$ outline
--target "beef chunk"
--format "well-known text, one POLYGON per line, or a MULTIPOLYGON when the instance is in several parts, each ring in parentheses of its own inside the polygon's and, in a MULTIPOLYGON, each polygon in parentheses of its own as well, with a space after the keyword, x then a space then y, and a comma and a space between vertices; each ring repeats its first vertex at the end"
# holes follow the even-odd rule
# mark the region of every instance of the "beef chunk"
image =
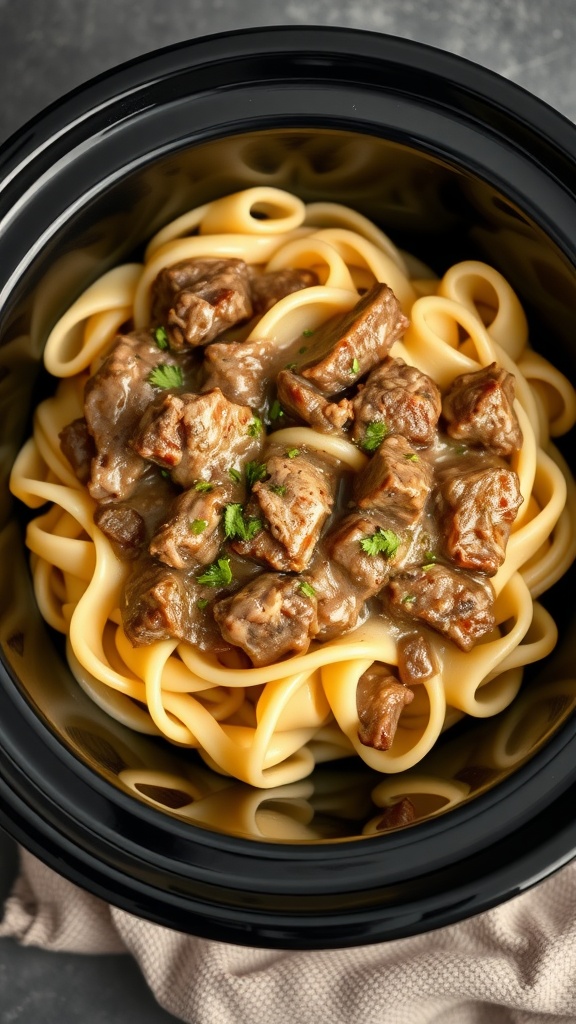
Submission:
POLYGON ((192 488, 177 496, 170 508, 166 518, 152 539, 149 549, 150 554, 166 564, 175 568, 193 568, 210 563, 215 559, 224 540, 224 534, 222 526, 222 515, 225 505, 231 498, 231 487, 215 484, 209 492, 199 492, 192 488))
POLYGON ((407 364, 402 359, 387 357, 382 364, 372 371, 364 385, 360 385, 357 396, 353 400, 354 427, 352 433, 353 440, 362 443, 369 423, 384 423, 389 434, 400 434, 413 444, 427 446, 434 442, 438 420, 441 412, 441 398, 439 390, 434 381, 415 367, 407 364))
POLYGON ((249 275, 252 301, 255 315, 262 316, 281 299, 288 295, 305 288, 311 287, 320 283, 317 276, 312 270, 286 268, 274 271, 260 272, 249 266, 249 275))
POLYGON ((172 638, 194 643, 203 616, 196 603, 202 592, 193 579, 173 569, 157 563, 146 557, 135 564, 135 569, 126 584, 122 612, 124 631, 134 647, 149 645, 157 641, 172 638))
POLYGON ((278 570, 301 572, 309 563, 322 528, 332 509, 336 484, 335 461, 316 452, 300 450, 299 454, 291 458, 278 448, 271 448, 274 453, 265 460, 269 476, 266 481, 259 481, 253 486, 252 498, 247 507, 247 515, 264 520, 265 527, 251 541, 235 541, 232 546, 237 553, 266 563, 278 570))
POLYGON ((214 477, 223 476, 241 460, 256 459, 261 447, 260 424, 248 407, 237 405, 227 400, 219 388, 203 394, 168 394, 162 397, 147 410, 132 444, 138 455, 172 471, 172 480, 184 488, 192 486, 198 480, 208 481, 214 477))
POLYGON ((253 409, 262 409, 273 388, 273 382, 278 366, 283 364, 285 357, 270 341, 256 341, 254 342, 215 342, 205 349, 204 371, 206 376, 203 391, 218 387, 230 401, 249 406, 253 409))
POLYGON ((94 441, 96 454, 92 461, 91 476, 88 486, 91 496, 96 499, 124 500, 129 497, 146 467, 144 460, 131 446, 130 442, 142 415, 158 392, 148 380, 149 373, 160 365, 176 365, 176 360, 168 353, 160 351, 148 332, 137 332, 118 337, 110 353, 98 370, 85 384, 85 414, 88 430, 94 441))
POLYGON ((336 404, 329 401, 314 385, 287 369, 283 369, 278 375, 276 380, 279 399, 286 411, 297 419, 302 420, 321 433, 343 434, 345 425, 352 417, 352 403, 345 398, 336 404))
POLYGON ((425 623, 466 651, 495 626, 493 610, 494 594, 489 583, 480 583, 467 574, 439 564, 435 564, 425 569, 418 567, 401 572, 390 581, 384 596, 390 611, 400 618, 413 624, 417 621, 425 623))
POLYGON ((429 493, 432 481, 432 468, 426 458, 416 453, 405 438, 400 436, 390 436, 384 440, 364 471, 357 475, 354 488, 354 499, 360 509, 376 509, 384 512, 397 522, 404 525, 414 524, 421 515, 429 493))
POLYGON ((356 626, 365 604, 364 589, 356 586, 346 571, 327 557, 326 552, 319 550, 312 564, 305 574, 305 580, 310 583, 315 592, 317 601, 318 633, 318 640, 327 641, 338 638, 356 626))
POLYGON ((88 430, 87 422, 83 417, 75 420, 63 428, 59 435, 61 449, 81 483, 87 484, 90 477, 92 459, 96 456, 96 451, 93 439, 88 430))
POLYGON ((513 376, 494 362, 481 370, 456 377, 444 398, 443 411, 447 432, 454 438, 474 446, 482 446, 501 456, 506 457, 519 450, 522 444, 522 434, 513 406, 515 394, 515 381, 513 376))
POLYGON ((422 633, 410 633, 401 637, 398 642, 398 670, 401 682, 407 685, 413 685, 424 681, 432 677, 438 670, 435 655, 427 638, 422 633))
POLYGON ((375 827, 377 831, 385 831, 397 828, 411 823, 415 820, 416 814, 415 808, 411 800, 407 797, 404 797, 395 803, 386 810, 382 817, 377 823, 375 827))
POLYGON ((401 554, 401 548, 391 557, 386 557, 385 553, 370 554, 364 550, 362 543, 375 536, 382 528, 382 517, 375 516, 367 512, 354 511, 341 520, 327 535, 325 541, 329 557, 336 565, 344 569, 356 590, 359 600, 364 601, 378 592, 387 582, 391 573, 398 565, 401 554))
POLYGON ((152 318, 154 323, 165 327, 169 335, 171 346, 175 349, 206 344, 211 341, 226 329, 253 315, 247 264, 239 259, 203 258, 186 260, 162 269, 152 284, 152 318))
POLYGON ((233 595, 218 602, 214 609, 214 616, 226 641, 243 649, 255 666, 269 665, 288 655, 292 656, 306 652, 312 638, 318 631, 315 596, 303 593, 301 581, 291 576, 273 573, 263 573, 252 580, 233 595))
POLYGON ((387 285, 376 283, 371 290, 364 295, 350 312, 333 318, 316 331, 313 337, 307 365, 301 372, 304 377, 309 380, 325 395, 329 397, 351 386, 385 357, 392 344, 405 332, 408 323, 392 290, 387 285))
POLYGON ((137 558, 145 540, 146 530, 144 520, 138 511, 129 505, 116 503, 99 504, 94 514, 94 521, 111 542, 114 550, 118 557, 125 560, 137 558))
POLYGON ((357 710, 360 726, 358 732, 358 737, 363 745, 379 750, 388 750, 392 745, 402 711, 413 699, 414 694, 409 688, 401 684, 386 666, 375 662, 358 680, 356 695, 357 710))
POLYGON ((523 499, 519 489, 519 479, 516 473, 506 465, 481 465, 464 472, 460 462, 457 470, 448 470, 441 475, 439 506, 444 533, 444 551, 448 558, 461 568, 493 575, 504 562, 507 544, 511 528, 523 499))

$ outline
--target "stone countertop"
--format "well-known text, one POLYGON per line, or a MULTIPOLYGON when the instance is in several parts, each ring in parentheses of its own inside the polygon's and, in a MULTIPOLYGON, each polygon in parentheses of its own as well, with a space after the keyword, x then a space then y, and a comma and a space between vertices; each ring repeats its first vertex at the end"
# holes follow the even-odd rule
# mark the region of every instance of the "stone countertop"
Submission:
MULTIPOLYGON (((0 0, 0 141, 63 93, 110 67, 158 47, 219 31, 225 24, 230 30, 263 25, 303 24, 343 26, 395 34, 447 49, 496 71, 539 96, 572 120, 576 120, 576 22, 573 0, 557 0, 551 5, 538 0, 211 0, 123 0, 115 4, 95 0, 0 0)), ((157 1006, 135 964, 126 956, 87 956, 48 953, 32 948, 21 948, 9 939, 0 941, 0 1024, 133 1024, 163 1024, 176 1019, 157 1006)), ((17 870, 17 852, 13 841, 0 832, 0 901, 7 895, 17 870)))

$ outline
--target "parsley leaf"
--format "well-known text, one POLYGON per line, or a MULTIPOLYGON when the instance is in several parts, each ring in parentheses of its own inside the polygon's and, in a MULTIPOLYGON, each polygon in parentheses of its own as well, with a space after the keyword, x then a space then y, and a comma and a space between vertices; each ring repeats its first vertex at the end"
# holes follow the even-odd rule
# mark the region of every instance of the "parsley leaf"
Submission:
POLYGON ((157 387, 164 389, 181 386, 183 382, 183 375, 181 367, 165 364, 160 364, 148 374, 147 379, 149 383, 157 387))
POLYGON ((201 534, 206 528, 208 524, 207 520, 196 519, 189 523, 189 528, 192 534, 197 535, 201 534))
POLYGON ((262 524, 261 520, 255 517, 245 518, 241 504, 236 503, 226 505, 224 512, 224 524, 225 536, 229 539, 239 539, 243 541, 251 541, 262 528, 262 524))
POLYGON ((297 363, 295 362, 291 362, 285 365, 285 369, 292 371, 297 368, 297 363))
POLYGON ((302 331, 302 335, 305 337, 310 337, 315 333, 314 329, 306 329, 302 331))
POLYGON ((258 417, 254 417, 248 426, 247 431, 248 435, 252 437, 258 437, 262 433, 263 427, 262 421, 258 417))
POLYGON ((314 588, 311 584, 306 581, 302 581, 298 584, 298 588, 306 597, 312 598, 316 596, 316 592, 314 588))
POLYGON ((280 401, 276 398, 272 404, 270 408, 269 417, 271 421, 278 419, 284 416, 284 412, 281 406, 280 401))
POLYGON ((290 459, 292 459, 296 457, 300 454, 300 450, 297 448, 291 448, 286 451, 286 456, 290 459))
POLYGON ((303 354, 307 352, 308 348, 307 346, 302 346, 298 351, 299 354, 303 354))
POLYGON ((247 486, 251 489, 256 482, 264 480, 268 474, 266 464, 255 461, 250 461, 246 464, 245 471, 247 486))
POLYGON ((355 356, 351 363, 350 372, 351 374, 357 376, 360 372, 360 365, 358 360, 355 356))
POLYGON ((375 533, 362 539, 360 543, 362 550, 368 555, 373 556, 381 554, 386 558, 392 558, 400 545, 401 539, 397 534, 390 530, 385 530, 379 528, 375 533))
POLYGON ((414 463, 419 462, 419 458, 418 454, 414 453, 406 453, 404 457, 407 461, 414 462, 414 463))
POLYGON ((425 566, 428 566, 437 562, 437 556, 433 551, 427 550, 424 555, 425 559, 425 566))
POLYGON ((240 483, 241 479, 241 474, 239 470, 232 467, 228 470, 228 474, 231 480, 236 483, 240 483))
POLYGON ((389 432, 388 428, 384 422, 372 421, 367 425, 365 433, 360 445, 365 451, 374 451, 378 448, 389 432))
POLYGON ((232 582, 233 577, 229 558, 222 558, 209 565, 201 575, 197 576, 197 582, 202 585, 213 586, 225 586, 232 582))
POLYGON ((415 602, 416 598, 416 596, 412 594, 406 594, 401 598, 401 603, 411 604, 415 602))
POLYGON ((278 495, 282 497, 286 495, 287 489, 286 485, 279 485, 269 484, 269 490, 278 495))
POLYGON ((193 485, 195 491, 202 493, 206 493, 210 492, 213 488, 213 484, 207 481, 199 480, 193 485))
POLYGON ((208 599, 199 599, 196 601, 196 605, 199 610, 199 611, 204 612, 206 609, 209 603, 208 599))
POLYGON ((169 348, 168 335, 166 330, 164 326, 159 326, 154 332, 154 336, 156 344, 159 349, 163 351, 169 348))

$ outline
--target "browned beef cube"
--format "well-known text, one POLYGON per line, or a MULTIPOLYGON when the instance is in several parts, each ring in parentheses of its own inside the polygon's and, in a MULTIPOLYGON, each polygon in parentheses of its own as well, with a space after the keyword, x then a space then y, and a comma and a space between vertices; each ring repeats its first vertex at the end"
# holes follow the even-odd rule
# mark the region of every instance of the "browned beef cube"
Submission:
POLYGON ((254 313, 259 316, 263 315, 281 299, 288 295, 305 288, 311 287, 319 283, 317 275, 311 270, 295 268, 284 268, 276 271, 260 272, 249 266, 249 276, 254 313))
POLYGON ((345 425, 352 417, 352 403, 345 398, 337 403, 329 402, 326 398, 313 384, 285 368, 278 375, 276 381, 279 400, 286 411, 296 418, 302 420, 321 433, 343 434, 345 425))
POLYGON ((357 710, 360 726, 357 734, 361 744, 380 750, 388 750, 392 745, 402 711, 413 699, 414 693, 400 682, 384 664, 374 663, 358 680, 356 695, 357 710))
POLYGON ((122 616, 124 631, 134 647, 149 645, 157 641, 171 638, 194 643, 202 623, 202 613, 196 603, 202 593, 193 579, 178 571, 145 558, 136 563, 134 570, 127 582, 125 589, 122 616))
POLYGON ((91 476, 88 488, 92 497, 98 500, 106 499, 121 500, 128 498, 146 468, 144 460, 131 446, 130 441, 144 412, 158 392, 148 379, 150 373, 160 365, 177 366, 177 360, 167 352, 160 352, 151 335, 146 332, 136 332, 119 336, 108 356, 98 370, 87 382, 85 390, 85 414, 88 430, 94 441, 96 454, 92 461, 91 476))
POLYGON ((170 508, 166 518, 152 539, 149 549, 150 554, 166 564, 176 568, 194 568, 214 561, 224 540, 222 516, 226 503, 231 500, 231 488, 225 485, 215 484, 209 492, 198 492, 193 487, 177 496, 170 508))
POLYGON ((420 567, 401 572, 392 579, 388 585, 384 597, 390 610, 404 621, 425 623, 466 651, 494 627, 495 621, 493 610, 494 596, 491 584, 478 582, 466 573, 455 570, 440 564, 434 564, 425 569, 420 567))
POLYGON ((438 420, 441 412, 441 398, 439 390, 434 381, 415 367, 407 364, 402 359, 387 357, 382 364, 372 371, 364 385, 360 385, 358 393, 352 402, 354 418, 352 438, 362 445, 368 425, 372 423, 383 423, 388 434, 400 434, 413 444, 427 446, 434 442, 438 420))
POLYGON ((465 473, 460 466, 441 475, 439 504, 444 535, 444 552, 458 567, 493 575, 504 561, 511 528, 523 499, 519 489, 519 479, 516 473, 506 465, 484 465, 480 464, 478 468, 474 466, 465 473))
POLYGON ((203 258, 182 261, 161 270, 152 285, 152 318, 154 323, 165 327, 169 335, 171 346, 175 349, 206 344, 211 341, 226 329, 252 316, 252 307, 248 269, 244 261, 237 259, 203 258))
POLYGON ((324 550, 319 550, 312 564, 305 573, 305 580, 310 583, 315 592, 317 601, 318 639, 324 641, 335 639, 354 628, 357 624, 365 605, 364 588, 359 590, 345 570, 329 558, 324 550))
POLYGON ((481 370, 456 377, 445 396, 443 403, 443 413, 450 436, 473 446, 482 446, 503 457, 510 455, 521 448, 523 437, 513 406, 515 394, 515 381, 513 376, 494 362, 481 370))
POLYGON ((391 346, 406 330, 408 323, 393 292, 387 285, 376 283, 359 301, 349 313, 332 318, 314 333, 307 366, 301 372, 304 377, 309 380, 326 396, 332 396, 356 383, 359 378, 384 359, 391 346))
POLYGON ((438 670, 435 656, 427 637, 419 633, 408 633, 398 639, 398 670, 401 682, 407 685, 414 685, 422 682, 432 677, 438 670))
POLYGON ((317 632, 316 600, 313 594, 304 592, 301 580, 284 574, 263 573, 252 580, 233 595, 218 602, 214 609, 214 616, 226 641, 243 649, 255 666, 269 665, 288 655, 292 656, 306 652, 312 639, 317 632))
POLYGON ((355 587, 359 600, 364 601, 378 592, 387 582, 391 573, 398 565, 404 549, 401 544, 393 555, 388 555, 386 551, 372 553, 369 542, 382 532, 382 517, 372 515, 368 512, 354 511, 345 517, 327 534, 325 542, 329 557, 338 566, 345 570, 355 587))
POLYGON ((283 357, 276 347, 268 341, 256 341, 254 342, 216 342, 206 347, 205 352, 204 368, 206 376, 203 391, 218 387, 229 400, 249 406, 253 409, 262 409, 273 388, 273 383, 278 364, 282 365, 283 357))
POLYGON ((144 520, 136 509, 128 505, 116 503, 99 504, 94 514, 94 522, 110 540, 115 552, 119 558, 126 560, 133 559, 138 556, 145 541, 146 531, 144 520))
POLYGON ((96 454, 94 442, 88 430, 87 421, 84 417, 74 420, 63 428, 59 435, 61 449, 81 483, 87 484, 90 477, 92 460, 96 454))
POLYGON ((335 461, 316 452, 301 450, 292 459, 277 448, 271 448, 278 453, 265 458, 269 479, 255 483, 251 500, 247 508, 248 515, 261 519, 265 527, 251 541, 235 541, 232 546, 237 553, 266 563, 278 570, 301 572, 309 563, 322 528, 332 509, 336 485, 335 461))
POLYGON ((204 394, 168 394, 153 404, 145 413, 133 442, 134 449, 142 458, 150 460, 171 471, 172 481, 187 489, 200 479, 205 481, 225 475, 240 462, 257 458, 261 448, 261 425, 248 407, 232 403, 216 388, 204 394))
POLYGON ((354 499, 360 509, 375 509, 385 513, 399 524, 408 525, 415 523, 422 514, 432 483, 432 468, 424 456, 418 454, 402 436, 391 436, 384 440, 365 469, 356 478, 354 488, 354 499))
POLYGON ((413 803, 408 797, 404 797, 386 810, 382 817, 375 826, 376 831, 385 831, 397 828, 412 823, 416 816, 416 811, 413 803))

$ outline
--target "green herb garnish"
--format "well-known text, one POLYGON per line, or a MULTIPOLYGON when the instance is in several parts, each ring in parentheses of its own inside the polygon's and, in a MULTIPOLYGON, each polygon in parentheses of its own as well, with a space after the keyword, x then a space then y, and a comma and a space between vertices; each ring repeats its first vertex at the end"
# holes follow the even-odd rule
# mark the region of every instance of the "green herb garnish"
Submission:
POLYGON ((199 610, 199 611, 204 612, 206 609, 209 603, 208 599, 207 599, 202 598, 197 600, 196 605, 199 610))
POLYGON ((198 535, 204 532, 208 524, 207 520, 196 519, 189 523, 190 532, 195 535, 198 535))
POLYGON ((150 372, 147 379, 149 383, 157 387, 164 389, 181 386, 183 382, 183 375, 181 367, 167 364, 160 364, 150 372))
POLYGON ((233 576, 230 564, 230 560, 226 558, 221 558, 207 567, 205 571, 197 577, 197 582, 202 585, 213 586, 226 586, 232 582, 233 576))
POLYGON ((315 333, 315 329, 306 329, 302 331, 302 335, 305 337, 310 337, 315 333))
POLYGON ((213 484, 207 481, 198 480, 193 486, 195 491, 202 493, 206 493, 210 492, 213 488, 213 484))
POLYGON ((299 350, 299 354, 303 354, 307 352, 308 348, 307 346, 302 346, 299 350))
POLYGON ((461 444, 461 445, 456 446, 455 451, 456 454, 460 455, 464 455, 468 453, 468 447, 465 445, 461 444))
POLYGON ((316 596, 316 592, 314 588, 311 584, 306 581, 302 581, 298 584, 298 588, 306 597, 312 598, 316 596))
POLYGON ((248 426, 247 431, 248 435, 252 437, 257 437, 261 434, 263 430, 263 426, 262 421, 258 417, 254 417, 248 426))
POLYGON ((224 526, 225 536, 229 539, 239 539, 243 541, 250 541, 262 530, 262 521, 256 517, 245 518, 241 504, 235 503, 226 505, 224 512, 224 526))
POLYGON ((290 459, 292 459, 296 457, 300 454, 300 450, 297 448, 291 448, 286 451, 286 456, 290 459))
POLYGON ((437 562, 437 558, 436 554, 431 550, 426 551, 424 556, 425 560, 424 567, 428 566, 437 562))
POLYGON ((256 482, 264 480, 268 474, 266 464, 256 461, 251 461, 246 464, 245 473, 247 486, 251 489, 256 482))
POLYGON ((386 558, 391 558, 396 554, 397 550, 401 543, 401 538, 393 531, 380 528, 370 536, 363 538, 360 542, 362 550, 368 555, 373 556, 381 554, 386 558))
POLYGON ((367 424, 365 433, 360 445, 365 451, 374 451, 378 448, 389 432, 385 422, 373 421, 367 424))
POLYGON ((292 362, 285 365, 285 369, 292 371, 297 368, 297 364, 296 362, 292 362))
POLYGON ((357 376, 360 372, 360 365, 358 360, 355 356, 351 363, 350 372, 351 374, 357 376))
POLYGON ((273 421, 279 418, 284 416, 284 412, 281 405, 279 400, 276 398, 273 402, 269 414, 270 420, 273 421))
POLYGON ((416 598, 416 596, 412 594, 406 594, 401 598, 401 603, 411 604, 415 602, 416 598))
POLYGON ((164 469, 161 469, 160 472, 162 477, 166 478, 170 478, 170 474, 168 470, 164 469))
POLYGON ((407 461, 414 462, 414 463, 419 462, 419 456, 415 453, 406 453, 404 457, 407 461))
POLYGON ((278 495, 282 497, 286 495, 287 489, 286 485, 279 485, 269 484, 269 490, 278 495))
POLYGON ((237 469, 232 467, 228 469, 228 474, 231 480, 236 483, 241 483, 241 472, 237 469))
POLYGON ((154 336, 156 344, 159 349, 163 351, 169 348, 169 344, 168 335, 165 327, 161 326, 154 331, 154 336))

